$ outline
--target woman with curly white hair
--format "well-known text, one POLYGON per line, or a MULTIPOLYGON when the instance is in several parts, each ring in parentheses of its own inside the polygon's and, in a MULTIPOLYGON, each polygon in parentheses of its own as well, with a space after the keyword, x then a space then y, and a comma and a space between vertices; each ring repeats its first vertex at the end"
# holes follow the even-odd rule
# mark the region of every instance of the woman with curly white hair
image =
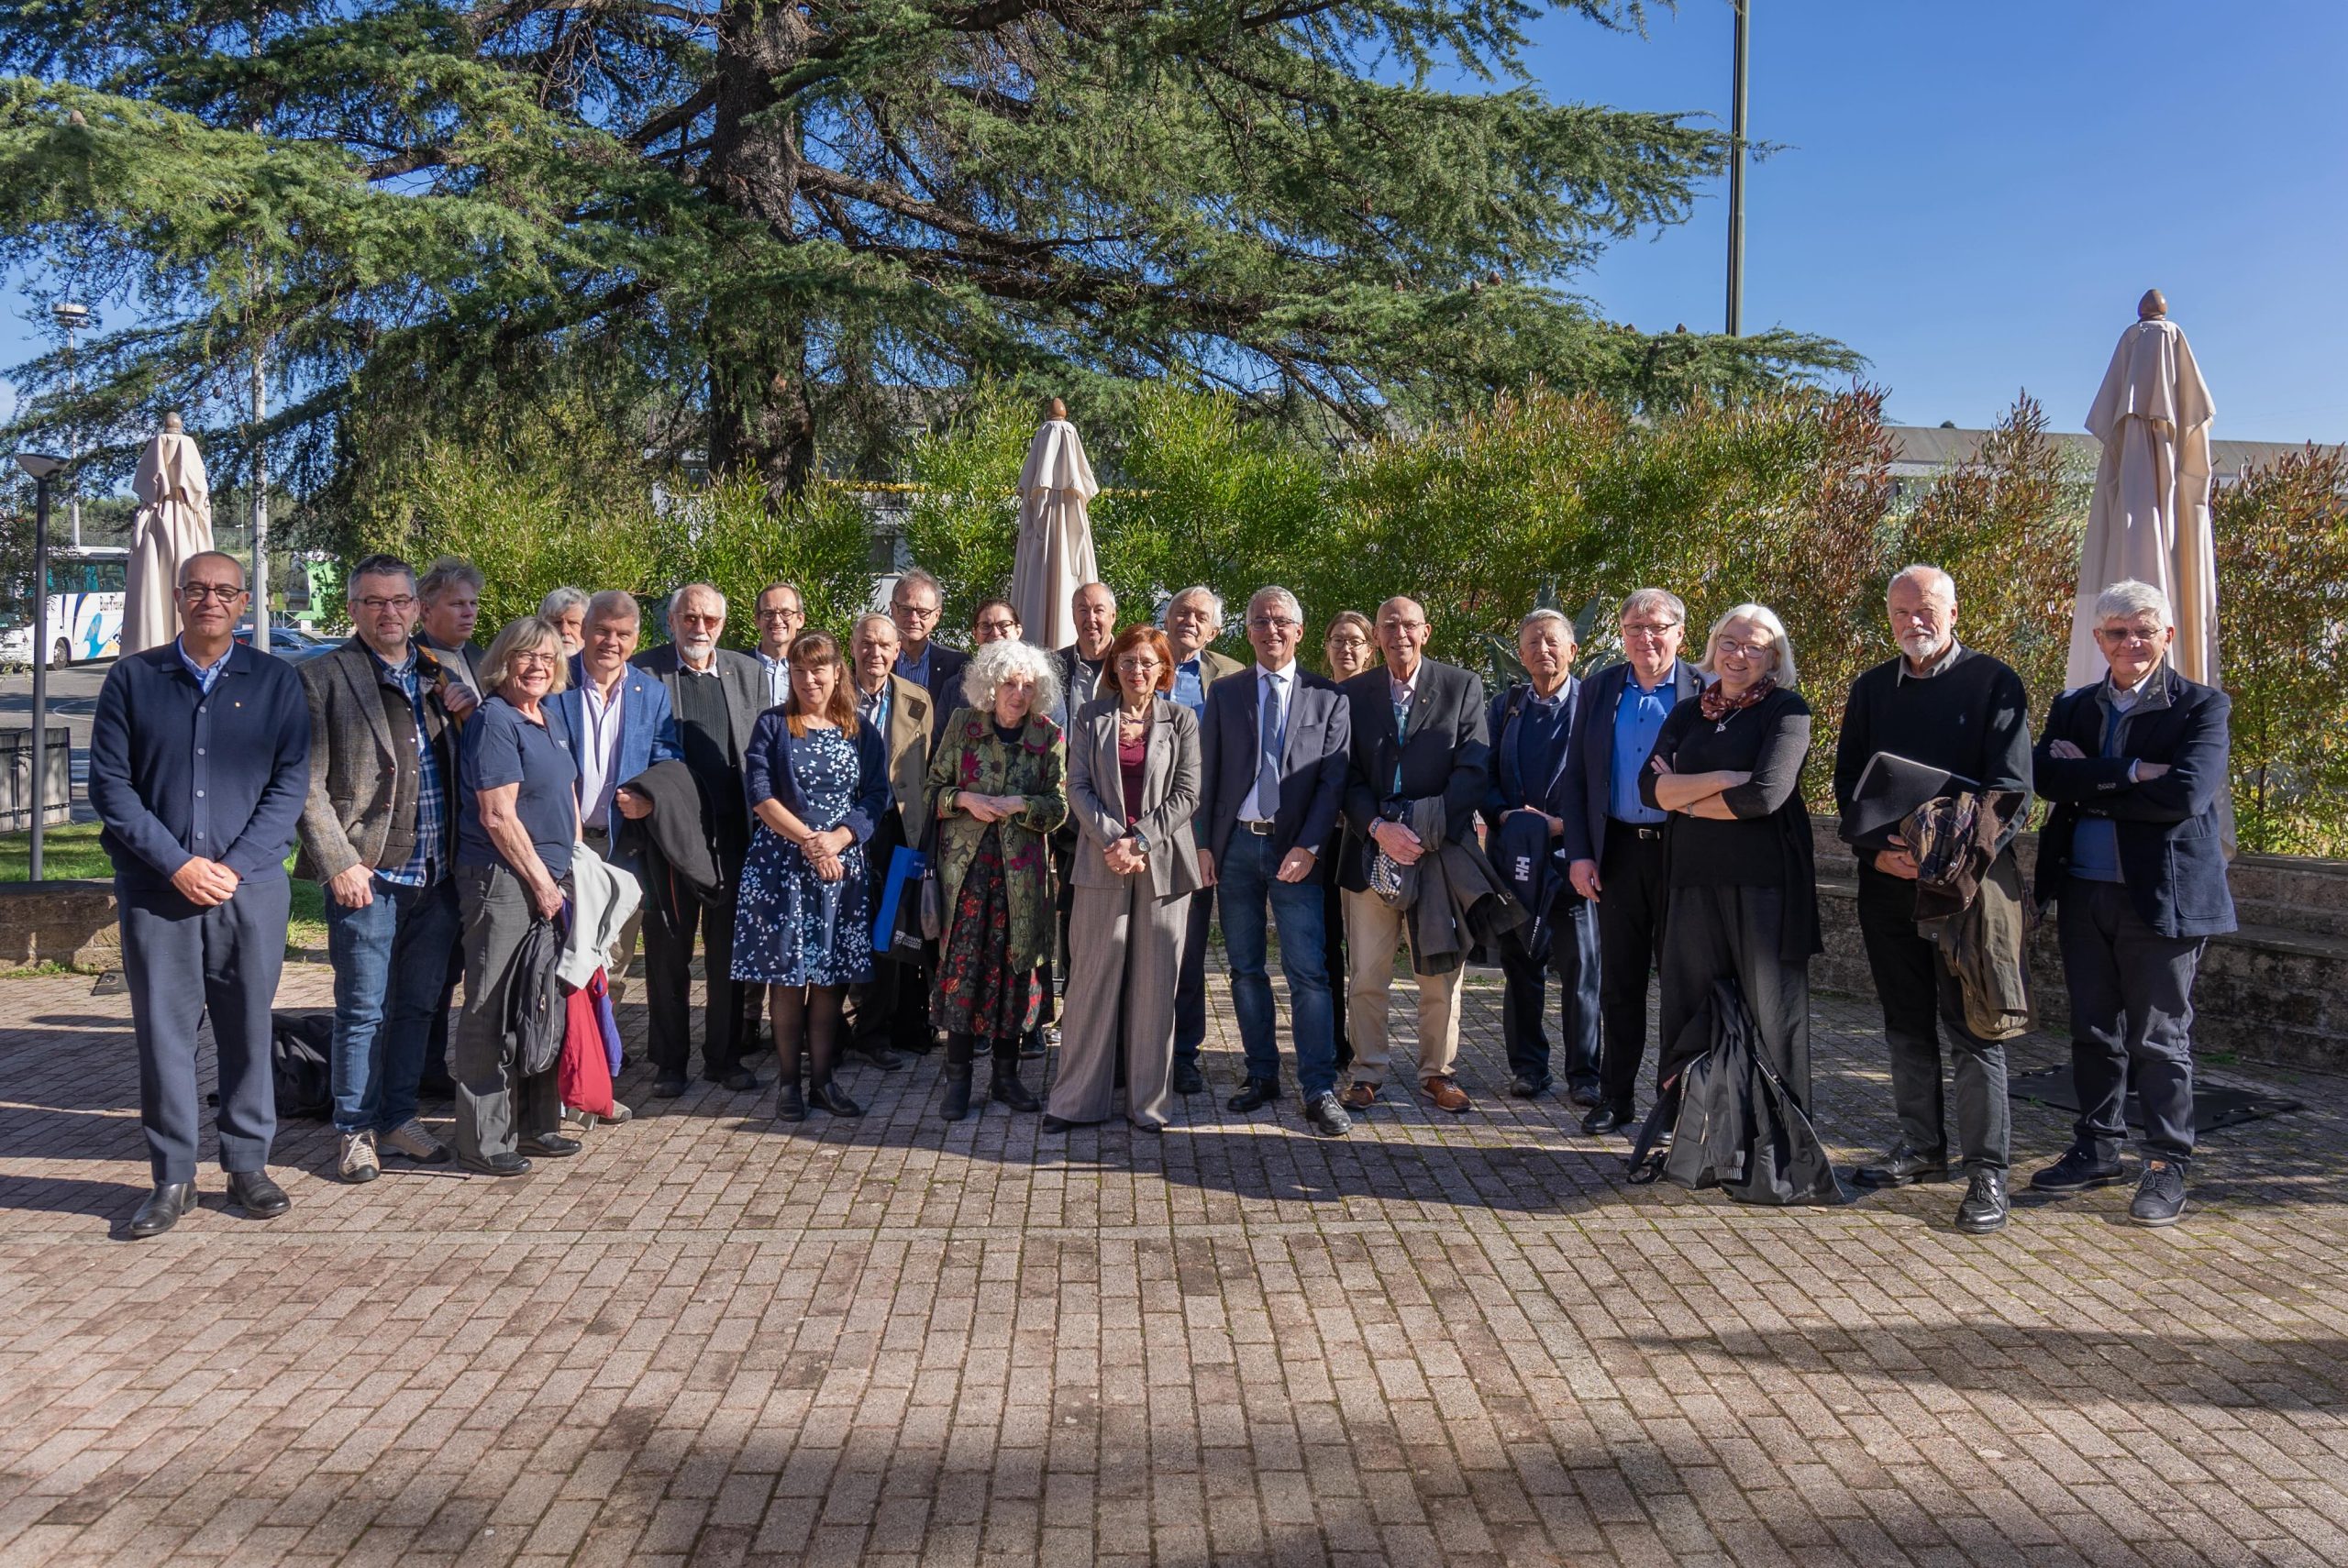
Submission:
POLYGON ((941 725, 927 775, 924 808, 936 822, 936 863, 945 917, 931 1003, 932 1021, 947 1032, 944 1119, 957 1121, 969 1112, 973 1059, 980 1041, 987 1042, 993 1065, 990 1097, 1014 1110, 1036 1111, 1039 1103, 1019 1077, 1019 1039, 1032 999, 1034 977, 1055 936, 1047 835, 1068 817, 1062 733, 1048 716, 1059 702, 1061 679, 1049 654, 1011 638, 981 646, 962 673, 962 705, 941 725))

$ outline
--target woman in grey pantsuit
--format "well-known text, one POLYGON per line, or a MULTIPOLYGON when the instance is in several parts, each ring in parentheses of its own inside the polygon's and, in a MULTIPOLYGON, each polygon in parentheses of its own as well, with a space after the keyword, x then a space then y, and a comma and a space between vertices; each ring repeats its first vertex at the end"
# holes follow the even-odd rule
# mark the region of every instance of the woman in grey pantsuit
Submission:
POLYGON ((1112 644, 1107 661, 1119 694, 1081 705, 1067 733, 1070 813, 1080 833, 1071 879, 1070 976, 1063 1009, 1060 1059, 1042 1127, 1050 1132, 1106 1119, 1112 1110, 1118 1050, 1124 1051, 1128 1120, 1147 1132, 1165 1126, 1172 1058, 1175 994, 1190 893, 1199 887, 1192 823, 1202 784, 1196 716, 1164 695, 1174 686, 1173 660, 1164 634, 1146 625, 1129 628, 1112 644))

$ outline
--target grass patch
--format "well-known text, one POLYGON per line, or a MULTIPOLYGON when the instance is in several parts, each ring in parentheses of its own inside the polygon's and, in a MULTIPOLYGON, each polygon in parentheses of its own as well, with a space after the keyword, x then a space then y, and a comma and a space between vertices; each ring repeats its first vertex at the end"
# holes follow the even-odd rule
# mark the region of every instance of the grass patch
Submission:
MULTIPOLYGON (((100 843, 100 826, 96 823, 74 823, 50 827, 44 834, 43 878, 50 880, 84 879, 112 881, 114 869, 100 843)), ((287 946, 289 950, 324 952, 327 944, 323 889, 317 883, 292 877, 287 946)), ((24 882, 29 879, 29 835, 27 832, 0 834, 0 881, 24 882)), ((292 856, 286 862, 291 878, 292 856)))

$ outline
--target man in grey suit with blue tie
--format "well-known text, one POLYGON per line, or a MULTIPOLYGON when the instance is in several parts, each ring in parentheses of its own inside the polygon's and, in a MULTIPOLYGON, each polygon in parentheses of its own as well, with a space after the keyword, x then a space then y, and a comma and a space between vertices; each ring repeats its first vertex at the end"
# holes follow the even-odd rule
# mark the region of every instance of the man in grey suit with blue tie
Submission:
POLYGON ((1335 825, 1342 804, 1349 757, 1350 714, 1335 686, 1306 674, 1295 659, 1304 627, 1301 604, 1286 588, 1266 587, 1250 597, 1246 635, 1258 657, 1246 679, 1224 678, 1208 688, 1202 734, 1203 789, 1199 816, 1201 880, 1216 889, 1235 1010, 1246 1062, 1247 1082, 1229 1104, 1233 1111, 1248 1112, 1279 1098, 1279 1066, 1273 994, 1267 966, 1267 910, 1277 922, 1290 996, 1298 1080, 1308 1122, 1324 1136, 1343 1135, 1352 1124, 1336 1094, 1333 1002, 1324 961, 1324 877, 1316 854, 1335 825))

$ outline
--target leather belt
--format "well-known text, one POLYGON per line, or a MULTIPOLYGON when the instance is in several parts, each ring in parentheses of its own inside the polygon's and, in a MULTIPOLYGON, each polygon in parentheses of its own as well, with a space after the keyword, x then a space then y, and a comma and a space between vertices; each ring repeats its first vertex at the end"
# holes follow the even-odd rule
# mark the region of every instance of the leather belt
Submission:
POLYGON ((1608 823, 1610 831, 1620 832, 1636 840, 1645 841, 1660 841, 1664 835, 1664 827, 1660 825, 1643 824, 1610 818, 1608 823))
POLYGON ((1243 820, 1236 822, 1237 827, 1257 836, 1271 836, 1275 831, 1275 822, 1257 820, 1243 820))

